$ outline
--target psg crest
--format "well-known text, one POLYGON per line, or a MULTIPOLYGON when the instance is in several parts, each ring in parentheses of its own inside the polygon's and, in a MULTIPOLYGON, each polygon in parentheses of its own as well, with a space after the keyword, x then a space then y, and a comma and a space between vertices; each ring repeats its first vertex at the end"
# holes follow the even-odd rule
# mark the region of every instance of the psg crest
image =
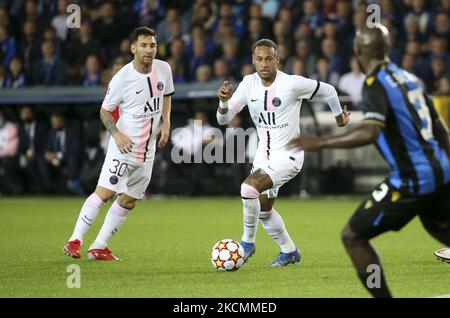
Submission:
POLYGON ((276 97, 274 97, 272 101, 273 106, 277 107, 281 105, 281 101, 280 98, 276 97))
POLYGON ((162 82, 158 82, 157 85, 157 89, 160 91, 162 91, 164 87, 164 84, 162 82))
POLYGON ((111 184, 115 185, 116 184, 118 183, 118 177, 114 175, 112 176, 111 176, 109 180, 111 184))

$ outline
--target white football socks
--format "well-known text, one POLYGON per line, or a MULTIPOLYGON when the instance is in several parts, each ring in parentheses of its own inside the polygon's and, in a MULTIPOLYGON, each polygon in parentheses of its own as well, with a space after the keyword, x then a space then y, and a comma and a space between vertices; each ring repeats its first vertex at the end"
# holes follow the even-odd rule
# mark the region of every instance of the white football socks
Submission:
POLYGON ((100 210, 104 203, 101 199, 96 193, 92 193, 86 200, 84 204, 81 209, 79 216, 76 223, 74 231, 72 235, 68 241, 79 240, 82 244, 84 235, 87 232, 91 225, 95 220, 100 210))
POLYGON ((107 245, 109 241, 118 231, 122 225, 125 221, 130 210, 126 209, 122 207, 115 201, 114 201, 106 216, 105 220, 101 229, 95 241, 91 246, 90 249, 104 249, 107 245))
POLYGON ((290 253, 295 251, 296 247, 294 243, 290 237, 287 231, 283 220, 279 214, 273 209, 270 211, 261 211, 260 216, 260 220, 264 229, 266 230, 275 242, 279 245, 282 252, 285 253, 290 253))
POLYGON ((254 243, 255 241, 258 224, 258 221, 260 210, 259 194, 258 190, 251 186, 243 183, 241 187, 241 194, 243 206, 243 218, 244 230, 242 238, 242 241, 250 243, 254 243))

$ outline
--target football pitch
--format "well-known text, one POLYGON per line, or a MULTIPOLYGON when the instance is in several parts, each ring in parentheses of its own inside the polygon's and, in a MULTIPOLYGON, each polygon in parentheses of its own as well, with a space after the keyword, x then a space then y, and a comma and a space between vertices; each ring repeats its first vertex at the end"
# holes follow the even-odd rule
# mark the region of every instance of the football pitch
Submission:
MULTIPOLYGON (((86 256, 87 249, 96 236, 110 204, 104 207, 85 238, 81 259, 76 260, 62 254, 62 248, 72 231, 84 198, 0 198, 0 297, 212 297, 216 298, 233 297, 241 298, 264 297, 370 297, 359 281, 340 240, 340 230, 358 205, 360 198, 279 199, 274 207, 283 217, 291 236, 301 250, 302 260, 300 264, 279 268, 270 268, 266 266, 279 252, 278 248, 261 226, 258 230, 255 255, 237 272, 217 272, 210 262, 211 247, 220 239, 229 238, 240 240, 242 232, 242 210, 240 198, 231 198, 167 198, 142 201, 130 215, 118 234, 112 240, 109 247, 122 262, 90 262, 86 256), (66 271, 71 264, 80 265, 80 288, 68 288, 66 283, 71 272, 66 271)), ((399 233, 390 232, 373 241, 381 256, 389 286, 395 297, 430 297, 450 294, 449 264, 438 262, 432 252, 442 246, 428 236, 417 218, 399 233)))

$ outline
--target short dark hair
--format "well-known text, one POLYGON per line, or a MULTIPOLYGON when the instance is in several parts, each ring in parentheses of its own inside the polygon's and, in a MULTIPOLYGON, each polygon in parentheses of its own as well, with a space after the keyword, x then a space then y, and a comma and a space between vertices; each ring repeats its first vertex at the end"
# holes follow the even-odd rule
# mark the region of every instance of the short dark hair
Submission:
POLYGON ((259 39, 253 46, 253 51, 252 49, 253 53, 257 47, 261 46, 272 47, 277 55, 278 53, 278 48, 277 44, 273 41, 269 39, 259 39))
POLYGON ((139 36, 151 36, 155 37, 156 40, 157 36, 156 38, 156 33, 154 30, 150 28, 145 26, 141 26, 134 29, 131 35, 131 42, 134 43, 137 41, 139 36))

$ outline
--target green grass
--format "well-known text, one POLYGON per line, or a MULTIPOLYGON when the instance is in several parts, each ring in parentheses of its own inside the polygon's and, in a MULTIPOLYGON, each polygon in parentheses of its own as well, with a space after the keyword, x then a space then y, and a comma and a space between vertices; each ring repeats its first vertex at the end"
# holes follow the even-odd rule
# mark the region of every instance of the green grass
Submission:
MULTIPOLYGON (((10 199, 0 198, 0 297, 369 297, 359 281, 340 241, 340 230, 358 204, 359 198, 338 198, 305 200, 279 199, 275 206, 283 217, 291 236, 302 251, 302 264, 283 268, 270 268, 266 266, 278 253, 278 248, 260 226, 258 233, 256 254, 237 272, 217 272, 210 263, 210 251, 215 242, 224 238, 241 239, 241 203, 239 198, 171 199, 152 200, 140 202, 109 246, 123 262, 89 262, 86 257, 87 248, 97 234, 106 213, 106 206, 85 238, 81 259, 75 260, 62 254, 62 247, 71 233, 83 200, 74 198, 10 199), (78 264, 81 269, 81 289, 66 288, 67 267, 71 264, 78 264)), ((416 219, 399 233, 388 233, 373 241, 382 257, 387 279, 394 297, 428 297, 450 293, 449 265, 435 260, 432 252, 441 245, 431 239, 416 219)))

